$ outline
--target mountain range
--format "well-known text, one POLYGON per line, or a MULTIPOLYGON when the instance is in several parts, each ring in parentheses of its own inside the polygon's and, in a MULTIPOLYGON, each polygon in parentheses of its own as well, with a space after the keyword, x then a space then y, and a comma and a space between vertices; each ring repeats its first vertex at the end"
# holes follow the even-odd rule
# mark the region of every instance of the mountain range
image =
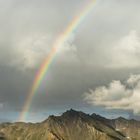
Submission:
POLYGON ((94 113, 91 115, 78 111, 72 109, 65 112, 60 116, 53 116, 55 115, 50 116, 45 120, 39 123, 26 123, 22 122, 8 123, 4 123, 0 124, 0 140, 140 140, 140 122, 134 119, 128 120, 122 117, 121 117, 114 119, 108 119, 94 113))

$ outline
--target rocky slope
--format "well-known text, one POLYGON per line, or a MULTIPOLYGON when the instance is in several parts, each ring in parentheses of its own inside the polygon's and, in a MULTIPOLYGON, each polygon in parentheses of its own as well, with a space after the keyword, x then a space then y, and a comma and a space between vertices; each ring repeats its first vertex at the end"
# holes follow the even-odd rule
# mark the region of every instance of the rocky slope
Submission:
POLYGON ((122 118, 114 119, 116 120, 111 120, 107 119, 95 114, 89 115, 82 112, 74 111, 75 110, 70 110, 60 115, 62 116, 51 116, 46 120, 40 123, 32 124, 34 123, 4 123, 0 125, 0 140, 128 140, 126 139, 135 140, 140 140, 139 129, 140 131, 140 122, 133 120, 129 120, 131 121, 122 118))

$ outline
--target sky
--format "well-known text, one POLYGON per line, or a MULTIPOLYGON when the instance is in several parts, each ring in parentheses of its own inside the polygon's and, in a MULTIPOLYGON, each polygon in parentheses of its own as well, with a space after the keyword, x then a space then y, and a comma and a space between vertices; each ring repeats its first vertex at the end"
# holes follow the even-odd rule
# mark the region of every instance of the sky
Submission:
MULTIPOLYGON (((44 80, 40 85, 36 95, 33 100, 27 117, 27 121, 41 121, 52 114, 60 114, 66 110, 71 108, 89 113, 95 113, 103 115, 110 118, 121 116, 129 118, 140 118, 140 65, 140 17, 139 0, 96 0, 94 7, 77 29, 77 30, 56 56, 49 69, 48 74, 44 75, 44 80)), ((0 122, 7 121, 16 121, 21 111, 26 98, 27 97, 36 73, 43 61, 48 55, 53 43, 56 39, 70 23, 75 15, 81 12, 83 6, 92 0, 19 0, 1 0, 0 3, 0 122)))

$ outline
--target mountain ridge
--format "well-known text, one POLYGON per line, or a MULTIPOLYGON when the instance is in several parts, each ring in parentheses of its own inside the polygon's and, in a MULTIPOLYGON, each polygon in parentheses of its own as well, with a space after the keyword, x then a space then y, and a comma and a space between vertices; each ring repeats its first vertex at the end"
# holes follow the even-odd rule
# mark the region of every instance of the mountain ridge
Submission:
POLYGON ((53 140, 129 140, 139 140, 140 138, 140 122, 135 120, 128 120, 124 118, 120 117, 115 119, 110 119, 106 118, 94 113, 90 115, 83 112, 71 109, 61 114, 63 115, 57 116, 51 115, 45 120, 39 123, 26 123, 22 122, 10 123, 4 123, 0 124, 0 140, 53 140))

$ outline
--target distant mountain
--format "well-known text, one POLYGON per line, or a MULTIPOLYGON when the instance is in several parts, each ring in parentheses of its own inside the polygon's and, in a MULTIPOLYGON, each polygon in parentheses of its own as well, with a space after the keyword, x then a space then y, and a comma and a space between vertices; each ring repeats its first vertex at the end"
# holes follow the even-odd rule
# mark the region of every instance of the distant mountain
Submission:
POLYGON ((60 116, 50 116, 49 118, 42 122, 33 124, 34 123, 24 123, 20 122, 14 123, 4 123, 0 124, 0 140, 140 140, 140 122, 135 120, 127 120, 121 117, 116 119, 110 120, 96 114, 89 115, 82 112, 77 111, 70 109, 72 110, 67 111, 60 116))

